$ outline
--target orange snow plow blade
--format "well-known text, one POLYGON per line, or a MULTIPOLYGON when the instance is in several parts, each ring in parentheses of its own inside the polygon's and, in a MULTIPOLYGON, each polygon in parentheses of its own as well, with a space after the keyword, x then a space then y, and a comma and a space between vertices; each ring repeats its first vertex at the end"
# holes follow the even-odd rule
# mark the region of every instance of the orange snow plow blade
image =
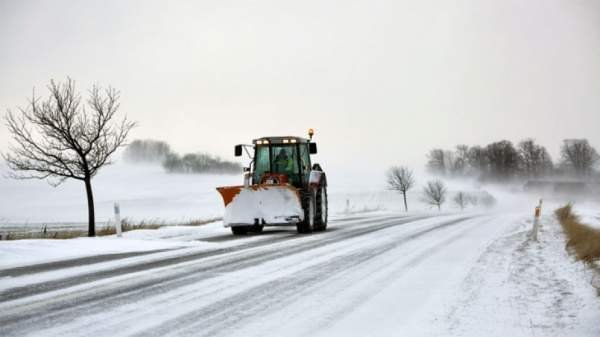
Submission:
POLYGON ((242 226, 258 224, 272 225, 295 224, 303 220, 304 216, 299 191, 294 187, 287 184, 259 184, 261 185, 218 187, 217 190, 223 198, 225 208, 224 223, 225 227, 236 226, 242 226))
POLYGON ((239 194, 241 190, 245 186, 229 186, 227 187, 218 187, 217 190, 221 195, 223 199, 225 207, 227 207, 234 197, 239 194))

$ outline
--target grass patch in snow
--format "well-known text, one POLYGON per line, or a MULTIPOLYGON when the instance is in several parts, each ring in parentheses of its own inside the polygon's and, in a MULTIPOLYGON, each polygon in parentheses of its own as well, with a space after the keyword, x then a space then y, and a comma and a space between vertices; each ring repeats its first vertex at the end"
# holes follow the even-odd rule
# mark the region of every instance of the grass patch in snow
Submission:
MULTIPOLYGON (((19 232, 0 234, 0 240, 12 240, 35 239, 69 239, 81 237, 87 237, 87 230, 72 230, 68 229, 60 230, 48 230, 45 226, 39 231, 19 232)), ((214 218, 189 220, 184 222, 173 223, 157 220, 145 220, 135 223, 126 218, 121 221, 122 225, 122 231, 125 232, 137 230, 153 230, 168 226, 199 226, 222 220, 219 216, 214 218)), ((116 229, 114 225, 109 225, 96 228, 96 236, 107 236, 116 234, 116 229)))
POLYGON ((600 257, 600 230, 582 223, 578 215, 574 213, 571 204, 568 204, 556 210, 555 213, 564 231, 567 238, 567 250, 579 260, 587 263, 597 261, 600 257))
POLYGON ((594 274, 591 280, 591 284, 596 290, 599 297, 600 295, 600 264, 598 261, 600 258, 600 229, 594 228, 586 224, 582 223, 580 217, 573 212, 572 205, 570 203, 554 211, 561 225, 566 236, 567 241, 566 246, 568 252, 589 267, 594 274))

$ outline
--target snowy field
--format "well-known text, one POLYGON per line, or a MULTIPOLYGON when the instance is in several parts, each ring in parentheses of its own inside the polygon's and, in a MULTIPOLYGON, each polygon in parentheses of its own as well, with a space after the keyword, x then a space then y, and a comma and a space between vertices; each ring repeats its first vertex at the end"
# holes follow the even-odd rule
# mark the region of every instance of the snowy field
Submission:
MULTIPOLYGON (((203 176, 172 174, 166 174, 161 167, 143 166, 115 165, 104 168, 93 181, 94 194, 96 207, 96 219, 101 225, 113 219, 113 206, 115 202, 120 203, 122 216, 134 221, 183 222, 190 220, 207 219, 222 216, 223 208, 219 195, 214 188, 221 185, 237 184, 241 180, 240 176, 226 175, 203 176)), ((33 180, 16 180, 0 177, 0 226, 9 227, 28 225, 35 228, 47 224, 51 226, 65 226, 85 228, 87 213, 85 191, 82 182, 70 180, 55 188, 43 181, 33 180)))
MULTIPOLYGON (((215 188, 219 186, 238 185, 242 183, 242 175, 204 175, 166 174, 160 166, 142 166, 117 164, 103 169, 93 181, 94 195, 96 207, 96 220, 99 227, 110 224, 113 219, 113 204, 119 203, 121 210, 121 216, 134 222, 145 221, 157 223, 172 224, 184 223, 193 220, 215 219, 222 216, 224 212, 222 200, 215 188)), ((57 187, 52 187, 46 181, 32 180, 16 180, 6 178, 6 168, 0 167, 0 232, 22 231, 26 230, 39 231, 46 226, 50 229, 65 228, 87 229, 87 207, 83 182, 69 180, 57 187)), ((380 176, 376 176, 369 180, 354 179, 354 177, 332 173, 328 175, 330 213, 335 214, 362 213, 369 211, 402 211, 402 200, 400 194, 386 189, 384 172, 380 176)), ((425 179, 420 179, 415 189, 409 192, 409 207, 413 210, 428 210, 432 208, 421 202, 421 186, 425 183, 425 179)), ((450 190, 478 191, 480 187, 475 184, 449 184, 450 190)), ((450 199, 443 209, 458 210, 450 199)), ((498 200, 504 203, 516 197, 504 198, 497 194, 498 200)))

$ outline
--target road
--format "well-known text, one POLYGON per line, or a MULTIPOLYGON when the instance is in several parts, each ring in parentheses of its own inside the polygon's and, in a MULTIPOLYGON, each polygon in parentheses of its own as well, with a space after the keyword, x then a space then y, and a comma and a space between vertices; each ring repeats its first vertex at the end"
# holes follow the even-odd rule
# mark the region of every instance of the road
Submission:
POLYGON ((299 236, 294 230, 269 229, 262 234, 239 238, 221 235, 202 239, 213 244, 210 249, 179 249, 97 256, 0 271, 0 280, 24 280, 12 283, 0 293, 0 336, 314 336, 351 335, 357 336, 420 335, 444 334, 456 328, 456 303, 460 303, 463 288, 483 259, 499 238, 518 229, 522 215, 457 214, 451 215, 407 215, 388 215, 348 217, 331 222, 327 232, 299 236))

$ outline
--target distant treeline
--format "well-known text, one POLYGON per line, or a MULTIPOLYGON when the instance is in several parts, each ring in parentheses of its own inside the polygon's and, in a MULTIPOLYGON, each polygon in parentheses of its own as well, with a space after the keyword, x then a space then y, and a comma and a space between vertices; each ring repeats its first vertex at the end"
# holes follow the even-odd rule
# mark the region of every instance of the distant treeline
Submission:
POLYGON ((155 140, 135 140, 128 145, 123 156, 126 161, 132 163, 152 163, 161 164, 168 173, 189 173, 193 174, 212 173, 238 173, 242 172, 242 167, 239 163, 227 161, 215 156, 202 152, 180 155, 172 150, 167 142, 155 140))
POLYGON ((167 172, 176 173, 242 173, 242 166, 238 163, 226 161, 218 157, 203 153, 187 154, 180 156, 174 153, 170 153, 165 159, 162 164, 167 172))
POLYGON ((166 142, 155 140, 133 140, 126 148, 124 154, 124 159, 129 162, 136 163, 162 163, 166 159, 169 154, 174 153, 166 142))
POLYGON ((515 178, 535 178, 553 175, 567 175, 577 177, 589 177, 597 173, 594 169, 600 158, 597 152, 586 139, 565 139, 561 147, 559 160, 553 161, 545 147, 536 143, 533 139, 526 139, 519 142, 516 146, 508 140, 503 140, 483 146, 477 146, 457 145, 454 150, 432 149, 428 155, 427 167, 430 172, 442 175, 457 176, 476 176, 484 180, 503 180, 515 178))

